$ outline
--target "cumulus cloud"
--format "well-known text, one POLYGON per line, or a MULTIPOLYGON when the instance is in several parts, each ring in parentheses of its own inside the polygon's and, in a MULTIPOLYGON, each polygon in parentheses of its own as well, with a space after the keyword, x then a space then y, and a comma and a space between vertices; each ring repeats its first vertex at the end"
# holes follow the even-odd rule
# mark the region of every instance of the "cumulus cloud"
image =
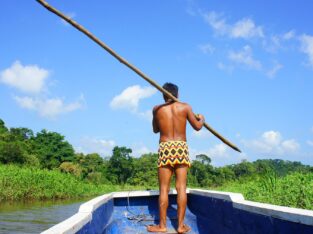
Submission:
POLYGON ((228 57, 230 60, 234 62, 245 66, 252 69, 260 70, 262 67, 262 66, 261 62, 253 58, 253 55, 252 50, 250 46, 247 45, 243 47, 242 50, 236 52, 232 51, 229 52, 228 57))
POLYGON ((301 47, 301 51, 306 54, 307 54, 309 60, 309 64, 313 67, 313 36, 307 35, 305 34, 300 37, 301 47))
POLYGON ((139 157, 143 155, 144 154, 152 153, 156 153, 157 151, 157 149, 155 149, 153 150, 146 146, 145 144, 141 143, 136 143, 131 146, 131 147, 133 151, 132 150, 132 155, 136 157, 139 157))
POLYGON ((24 66, 18 61, 16 61, 8 68, 0 72, 0 82, 17 89, 22 92, 34 94, 39 93, 45 88, 45 82, 49 75, 49 71, 45 69, 41 68, 37 65, 28 65, 24 66))
POLYGON ((300 145, 299 144, 296 140, 292 139, 288 140, 286 140, 281 143, 282 149, 286 152, 295 152, 299 149, 300 145))
POLYGON ((57 97, 49 98, 45 97, 48 92, 43 91, 48 91, 46 83, 47 79, 50 74, 49 71, 36 65, 22 65, 22 62, 16 61, 8 68, 0 72, 0 83, 16 88, 19 92, 27 93, 27 96, 15 95, 14 94, 13 98, 18 105, 23 108, 29 110, 37 112, 40 116, 45 117, 51 119, 55 119, 59 115, 71 112, 82 108, 85 102, 83 95, 76 101, 71 103, 64 103, 63 99, 57 97))
POLYGON ((271 78, 274 78, 275 77, 277 72, 283 68, 283 65, 279 64, 281 63, 275 62, 274 66, 269 70, 267 72, 267 76, 271 78))
POLYGON ((82 108, 84 104, 84 98, 82 95, 79 99, 79 100, 71 103, 65 104, 64 101, 60 98, 44 98, 25 96, 24 97, 14 96, 14 99, 20 107, 21 107, 28 110, 34 111, 40 114, 40 116, 49 118, 50 119, 54 119, 58 116, 62 114, 68 113, 82 108))
POLYGON ((140 87, 139 85, 135 85, 129 87, 125 89, 118 95, 114 97, 110 103, 110 107, 113 109, 125 109, 130 111, 140 116, 150 120, 152 119, 152 116, 151 111, 146 111, 142 112, 138 110, 139 108, 139 104, 142 99, 145 99, 150 97, 154 95, 157 91, 155 88, 149 87, 140 87))
POLYGON ((218 33, 223 35, 227 33, 229 30, 228 31, 228 26, 225 19, 224 18, 222 14, 217 13, 213 11, 212 11, 205 14, 203 14, 203 16, 206 22, 218 33))
POLYGON ((225 144, 221 143, 219 144, 217 144, 208 150, 208 155, 212 157, 213 158, 227 157, 229 156, 228 152, 228 148, 225 144))
POLYGON ((313 141, 309 140, 307 142, 308 145, 313 147, 313 141))
POLYGON ((267 38, 264 38, 263 42, 262 40, 262 44, 264 48, 267 52, 274 53, 281 49, 287 50, 291 44, 288 45, 287 43, 296 38, 296 34, 294 30, 290 30, 290 31, 280 34, 274 34, 267 38))
POLYGON ((80 140, 79 146, 75 147, 75 148, 77 152, 81 152, 85 154, 96 153, 98 153, 102 156, 108 156, 112 155, 112 151, 114 147, 116 144, 114 140, 110 140, 95 138, 89 137, 85 137, 80 140))
POLYGON ((212 11, 205 14, 202 14, 205 20, 213 29, 216 33, 220 35, 224 35, 228 36, 232 38, 242 38, 246 39, 256 37, 263 37, 264 35, 263 30, 261 26, 257 26, 252 19, 248 18, 244 18, 238 21, 233 24, 228 24, 222 14, 217 13, 213 11, 212 11))
POLYGON ((231 34, 230 32, 231 37, 238 38, 245 38, 260 37, 264 37, 262 27, 258 26, 255 25, 254 21, 248 18, 246 18, 236 22, 230 30, 231 30, 231 34))
POLYGON ((214 145, 206 150, 198 150, 191 148, 189 148, 190 157, 193 161, 196 157, 196 155, 203 154, 204 154, 210 157, 214 166, 219 166, 228 165, 233 163, 237 163, 244 159, 247 159, 247 156, 245 152, 241 153, 240 155, 236 154, 233 154, 232 150, 227 146, 223 143, 221 143, 214 145))
POLYGON ((298 151, 300 147, 299 143, 294 139, 290 139, 284 140, 280 132, 271 130, 271 131, 264 132, 260 138, 255 140, 244 140, 243 142, 246 147, 252 150, 256 153, 273 154, 281 155, 286 153, 289 154, 294 153, 298 151))

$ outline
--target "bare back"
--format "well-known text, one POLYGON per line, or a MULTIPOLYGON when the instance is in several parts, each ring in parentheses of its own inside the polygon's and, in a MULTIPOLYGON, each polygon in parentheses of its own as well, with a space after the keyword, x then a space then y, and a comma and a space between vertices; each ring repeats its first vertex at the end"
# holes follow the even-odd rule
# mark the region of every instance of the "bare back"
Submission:
POLYGON ((203 125, 197 120, 192 112, 191 108, 188 104, 179 102, 172 102, 170 103, 166 103, 155 107, 153 111, 153 128, 155 133, 160 132, 160 142, 173 141, 186 141, 186 124, 188 120, 195 130, 199 130, 203 125))

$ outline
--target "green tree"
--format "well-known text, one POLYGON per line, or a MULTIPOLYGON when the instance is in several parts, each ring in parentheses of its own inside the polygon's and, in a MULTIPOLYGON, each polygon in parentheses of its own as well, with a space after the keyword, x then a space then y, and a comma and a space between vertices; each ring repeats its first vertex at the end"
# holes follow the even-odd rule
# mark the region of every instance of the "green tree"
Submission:
POLYGON ((73 175, 77 177, 80 177, 82 172, 82 171, 81 167, 77 164, 70 162, 63 162, 60 166, 59 168, 61 172, 66 173, 72 174, 73 175))
POLYGON ((33 145, 32 152, 37 155, 39 160, 42 167, 50 169, 57 168, 59 167, 61 163, 66 161, 71 163, 74 159, 74 151, 72 146, 68 142, 64 140, 64 136, 60 135, 59 133, 53 132, 49 132, 45 130, 40 131, 42 132, 37 133, 36 137, 32 137, 32 147, 33 145))
POLYGON ((196 160, 201 162, 201 163, 205 165, 209 165, 211 162, 211 158, 208 156, 204 154, 199 154, 201 155, 196 155, 196 160))
POLYGON ((234 172, 237 177, 245 176, 249 176, 255 173, 255 168, 252 163, 247 161, 248 160, 242 160, 241 163, 233 165, 233 167, 232 167, 234 172))
POLYGON ((4 164, 14 163, 21 164, 25 163, 27 160, 27 156, 24 143, 18 141, 16 142, 8 142, 0 141, 0 162, 4 164))
POLYGON ((191 179, 192 185, 199 185, 202 187, 211 185, 213 181, 214 168, 213 167, 210 163, 211 163, 211 158, 204 154, 201 154, 196 156, 196 160, 193 161, 190 170, 190 174, 192 174, 188 177, 191 179))
POLYGON ((18 140, 22 141, 27 140, 33 137, 34 135, 32 130, 27 128, 10 128, 11 141, 12 140, 18 140))
POLYGON ((133 161, 133 167, 134 167, 132 176, 129 180, 128 182, 133 185, 152 186, 157 186, 158 184, 157 163, 158 158, 158 154, 155 154, 151 153, 149 154, 145 154, 138 158, 134 158, 133 161))
POLYGON ((132 150, 128 148, 124 147, 120 147, 116 146, 113 150, 113 154, 110 159, 108 165, 108 174, 109 178, 112 182, 116 182, 120 184, 125 184, 130 177, 132 176, 133 172, 133 159, 130 155, 132 152, 132 150))
POLYGON ((6 126, 5 125, 4 121, 1 119, 0 120, 0 134, 2 134, 8 132, 8 130, 6 126))

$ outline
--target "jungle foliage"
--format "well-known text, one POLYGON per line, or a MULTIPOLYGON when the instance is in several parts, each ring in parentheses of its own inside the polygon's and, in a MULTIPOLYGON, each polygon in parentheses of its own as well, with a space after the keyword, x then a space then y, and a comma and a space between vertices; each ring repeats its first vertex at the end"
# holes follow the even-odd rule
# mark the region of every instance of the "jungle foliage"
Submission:
MULTIPOLYGON (((158 154, 154 153, 145 154, 140 157, 133 157, 131 148, 115 146, 111 154, 106 157, 102 157, 96 152, 90 154, 76 153, 70 143, 59 133, 43 130, 35 134, 30 128, 7 128, 0 118, 0 191, 0 200, 14 200, 30 198, 37 199, 60 198, 78 196, 88 196, 131 186, 143 189, 154 189, 158 188, 157 167, 158 154)), ((272 203, 312 209, 313 193, 313 168, 298 162, 294 162, 277 159, 268 159, 251 162, 244 160, 240 163, 219 167, 214 167, 209 156, 203 154, 195 156, 188 174, 188 186, 218 189, 243 193, 247 199, 272 203)))

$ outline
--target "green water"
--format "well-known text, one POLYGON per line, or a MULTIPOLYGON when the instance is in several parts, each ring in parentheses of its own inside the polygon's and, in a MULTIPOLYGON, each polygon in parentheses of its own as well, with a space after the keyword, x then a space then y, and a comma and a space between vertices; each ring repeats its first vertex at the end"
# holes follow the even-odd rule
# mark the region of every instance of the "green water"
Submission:
POLYGON ((24 202, 4 203, 0 203, 0 234, 8 234, 35 233, 39 233, 49 228, 58 223, 71 216, 77 212, 80 205, 87 200, 90 200, 90 198, 86 198, 83 200, 73 200, 51 201, 24 202))

